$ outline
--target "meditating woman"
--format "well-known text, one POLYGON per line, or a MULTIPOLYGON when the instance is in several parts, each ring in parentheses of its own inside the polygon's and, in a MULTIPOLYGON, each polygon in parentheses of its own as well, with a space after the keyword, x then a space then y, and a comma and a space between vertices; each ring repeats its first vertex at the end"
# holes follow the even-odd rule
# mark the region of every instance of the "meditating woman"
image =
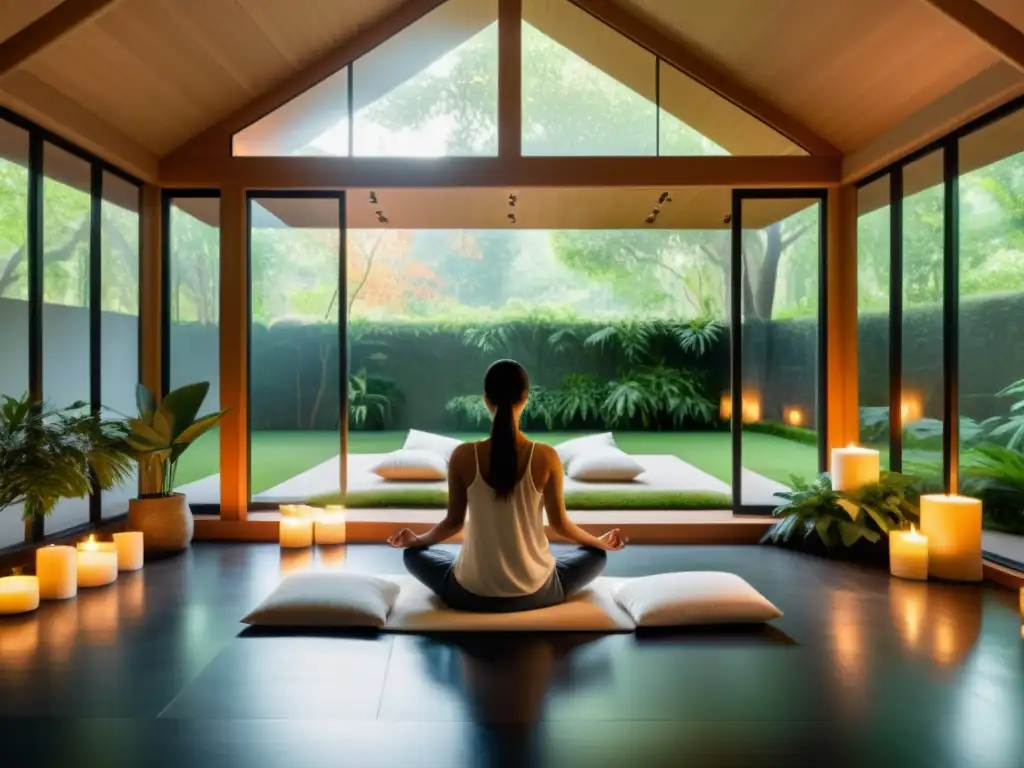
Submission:
POLYGON ((557 453, 551 447, 528 440, 519 430, 519 421, 529 395, 529 381, 525 368, 512 360, 501 360, 488 367, 484 383, 484 400, 493 418, 489 440, 459 445, 452 454, 448 470, 448 508, 446 518, 421 536, 405 528, 388 541, 394 547, 407 549, 403 559, 408 571, 454 609, 481 612, 511 612, 535 609, 558 604, 596 578, 605 568, 607 550, 619 550, 627 543, 617 528, 595 538, 567 518, 563 494, 563 470, 557 453), (552 530, 582 547, 554 558, 545 532, 542 508, 546 508, 552 530), (431 547, 457 534, 465 527, 464 543, 458 555, 431 547))

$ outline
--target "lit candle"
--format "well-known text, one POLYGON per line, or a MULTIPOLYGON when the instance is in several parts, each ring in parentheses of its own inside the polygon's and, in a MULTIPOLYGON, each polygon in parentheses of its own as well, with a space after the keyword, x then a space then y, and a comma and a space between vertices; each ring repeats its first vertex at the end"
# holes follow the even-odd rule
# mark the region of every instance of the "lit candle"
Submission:
POLYGON ((920 511, 921 532, 929 539, 929 574, 937 578, 959 581, 980 581, 982 577, 982 504, 980 500, 956 495, 931 494, 921 496, 920 511))
POLYGON ((0 615, 8 615, 24 613, 36 610, 39 606, 40 599, 39 580, 34 576, 26 576, 17 575, 0 578, 0 615))
POLYGON ((343 506, 331 505, 326 508, 315 521, 315 528, 314 535, 317 545, 337 545, 346 543, 346 523, 345 510, 343 506))
POLYGON ((928 539, 920 534, 912 527, 910 531, 891 531, 889 537, 890 571, 893 576, 909 579, 926 580, 928 576, 928 539))
POLYGON ((126 531, 113 534, 114 543, 117 554, 119 571, 135 571, 141 569, 144 563, 144 534, 139 531, 126 531))
POLYGON ((118 569, 118 556, 115 545, 111 542, 107 543, 96 542, 93 536, 78 545, 77 560, 77 579, 79 588, 86 588, 104 586, 113 582, 117 579, 118 569))
POLYGON ((803 411, 800 407, 789 406, 784 409, 784 420, 787 425, 799 427, 803 426, 805 421, 803 411))
POLYGON ((853 490, 868 485, 878 483, 880 476, 880 453, 876 450, 851 445, 846 448, 833 448, 831 454, 831 468, 832 486, 834 490, 843 491, 853 490))
POLYGON ((282 517, 280 521, 279 534, 281 547, 293 548, 308 547, 313 544, 313 519, 306 517, 282 517))
POLYGON ((77 596, 77 560, 75 547, 50 545, 36 550, 36 575, 39 580, 40 597, 44 600, 64 600, 77 596))

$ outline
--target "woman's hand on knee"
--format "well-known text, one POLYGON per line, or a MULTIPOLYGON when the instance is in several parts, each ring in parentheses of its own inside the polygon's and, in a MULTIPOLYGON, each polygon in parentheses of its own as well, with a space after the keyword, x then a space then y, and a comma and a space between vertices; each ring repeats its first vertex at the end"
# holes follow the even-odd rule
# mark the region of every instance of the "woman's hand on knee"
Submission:
POLYGON ((602 549, 609 551, 615 551, 620 550, 625 547, 628 542, 628 538, 623 535, 617 527, 607 532, 598 538, 602 545, 602 549))
POLYGON ((419 545, 420 540, 418 536, 408 528, 403 528, 396 534, 388 539, 386 543, 395 548, 406 548, 419 545))

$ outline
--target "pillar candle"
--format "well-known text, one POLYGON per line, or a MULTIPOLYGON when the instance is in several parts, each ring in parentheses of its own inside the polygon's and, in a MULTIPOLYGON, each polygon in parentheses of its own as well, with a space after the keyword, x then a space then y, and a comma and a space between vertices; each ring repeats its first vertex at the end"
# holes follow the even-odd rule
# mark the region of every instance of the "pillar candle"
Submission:
POLYGON ((313 542, 313 519, 306 517, 282 517, 280 521, 279 534, 280 546, 291 548, 310 547, 313 542))
POLYGON ((108 585, 116 580, 118 572, 118 555, 114 543, 96 542, 91 536, 89 541, 79 543, 77 555, 77 576, 79 588, 88 588, 108 585))
POLYGON ((831 469, 832 485, 834 490, 843 491, 853 490, 868 485, 878 483, 880 476, 880 453, 876 450, 855 446, 850 446, 846 448, 833 448, 831 454, 831 469))
POLYGON ((62 600, 75 597, 77 593, 77 560, 75 547, 67 546, 57 546, 52 545, 36 550, 36 575, 39 580, 40 596, 42 600, 62 600))
POLYGON ((25 576, 18 575, 0 578, 0 615, 9 615, 29 612, 36 610, 39 606, 40 598, 39 581, 36 576, 25 576))
POLYGON ((314 538, 318 545, 337 545, 346 543, 346 518, 343 506, 328 506, 315 520, 314 538))
POLYGON ((912 528, 910 531, 892 531, 889 536, 890 568, 891 575, 903 578, 919 580, 926 580, 928 576, 928 539, 912 528))
POLYGON ((113 534, 113 538, 118 558, 118 565, 119 571, 135 571, 141 569, 144 563, 144 537, 141 531, 127 531, 113 534))
POLYGON ((929 558, 929 574, 937 578, 959 581, 980 581, 982 577, 982 504, 980 500, 956 495, 931 494, 921 496, 920 512, 921 532, 928 538, 929 558))

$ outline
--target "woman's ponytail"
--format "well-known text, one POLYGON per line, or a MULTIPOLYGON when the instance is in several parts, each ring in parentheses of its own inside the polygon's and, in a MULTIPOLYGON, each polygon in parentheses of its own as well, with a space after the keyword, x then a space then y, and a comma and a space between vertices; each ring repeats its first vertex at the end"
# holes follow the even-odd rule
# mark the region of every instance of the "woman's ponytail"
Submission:
POLYGON ((516 485, 518 472, 518 462, 516 438, 515 407, 525 402, 529 391, 528 377, 522 366, 511 360, 501 360, 491 365, 485 377, 485 395, 495 410, 490 431, 491 445, 489 468, 490 484, 500 499, 509 499, 516 485))

